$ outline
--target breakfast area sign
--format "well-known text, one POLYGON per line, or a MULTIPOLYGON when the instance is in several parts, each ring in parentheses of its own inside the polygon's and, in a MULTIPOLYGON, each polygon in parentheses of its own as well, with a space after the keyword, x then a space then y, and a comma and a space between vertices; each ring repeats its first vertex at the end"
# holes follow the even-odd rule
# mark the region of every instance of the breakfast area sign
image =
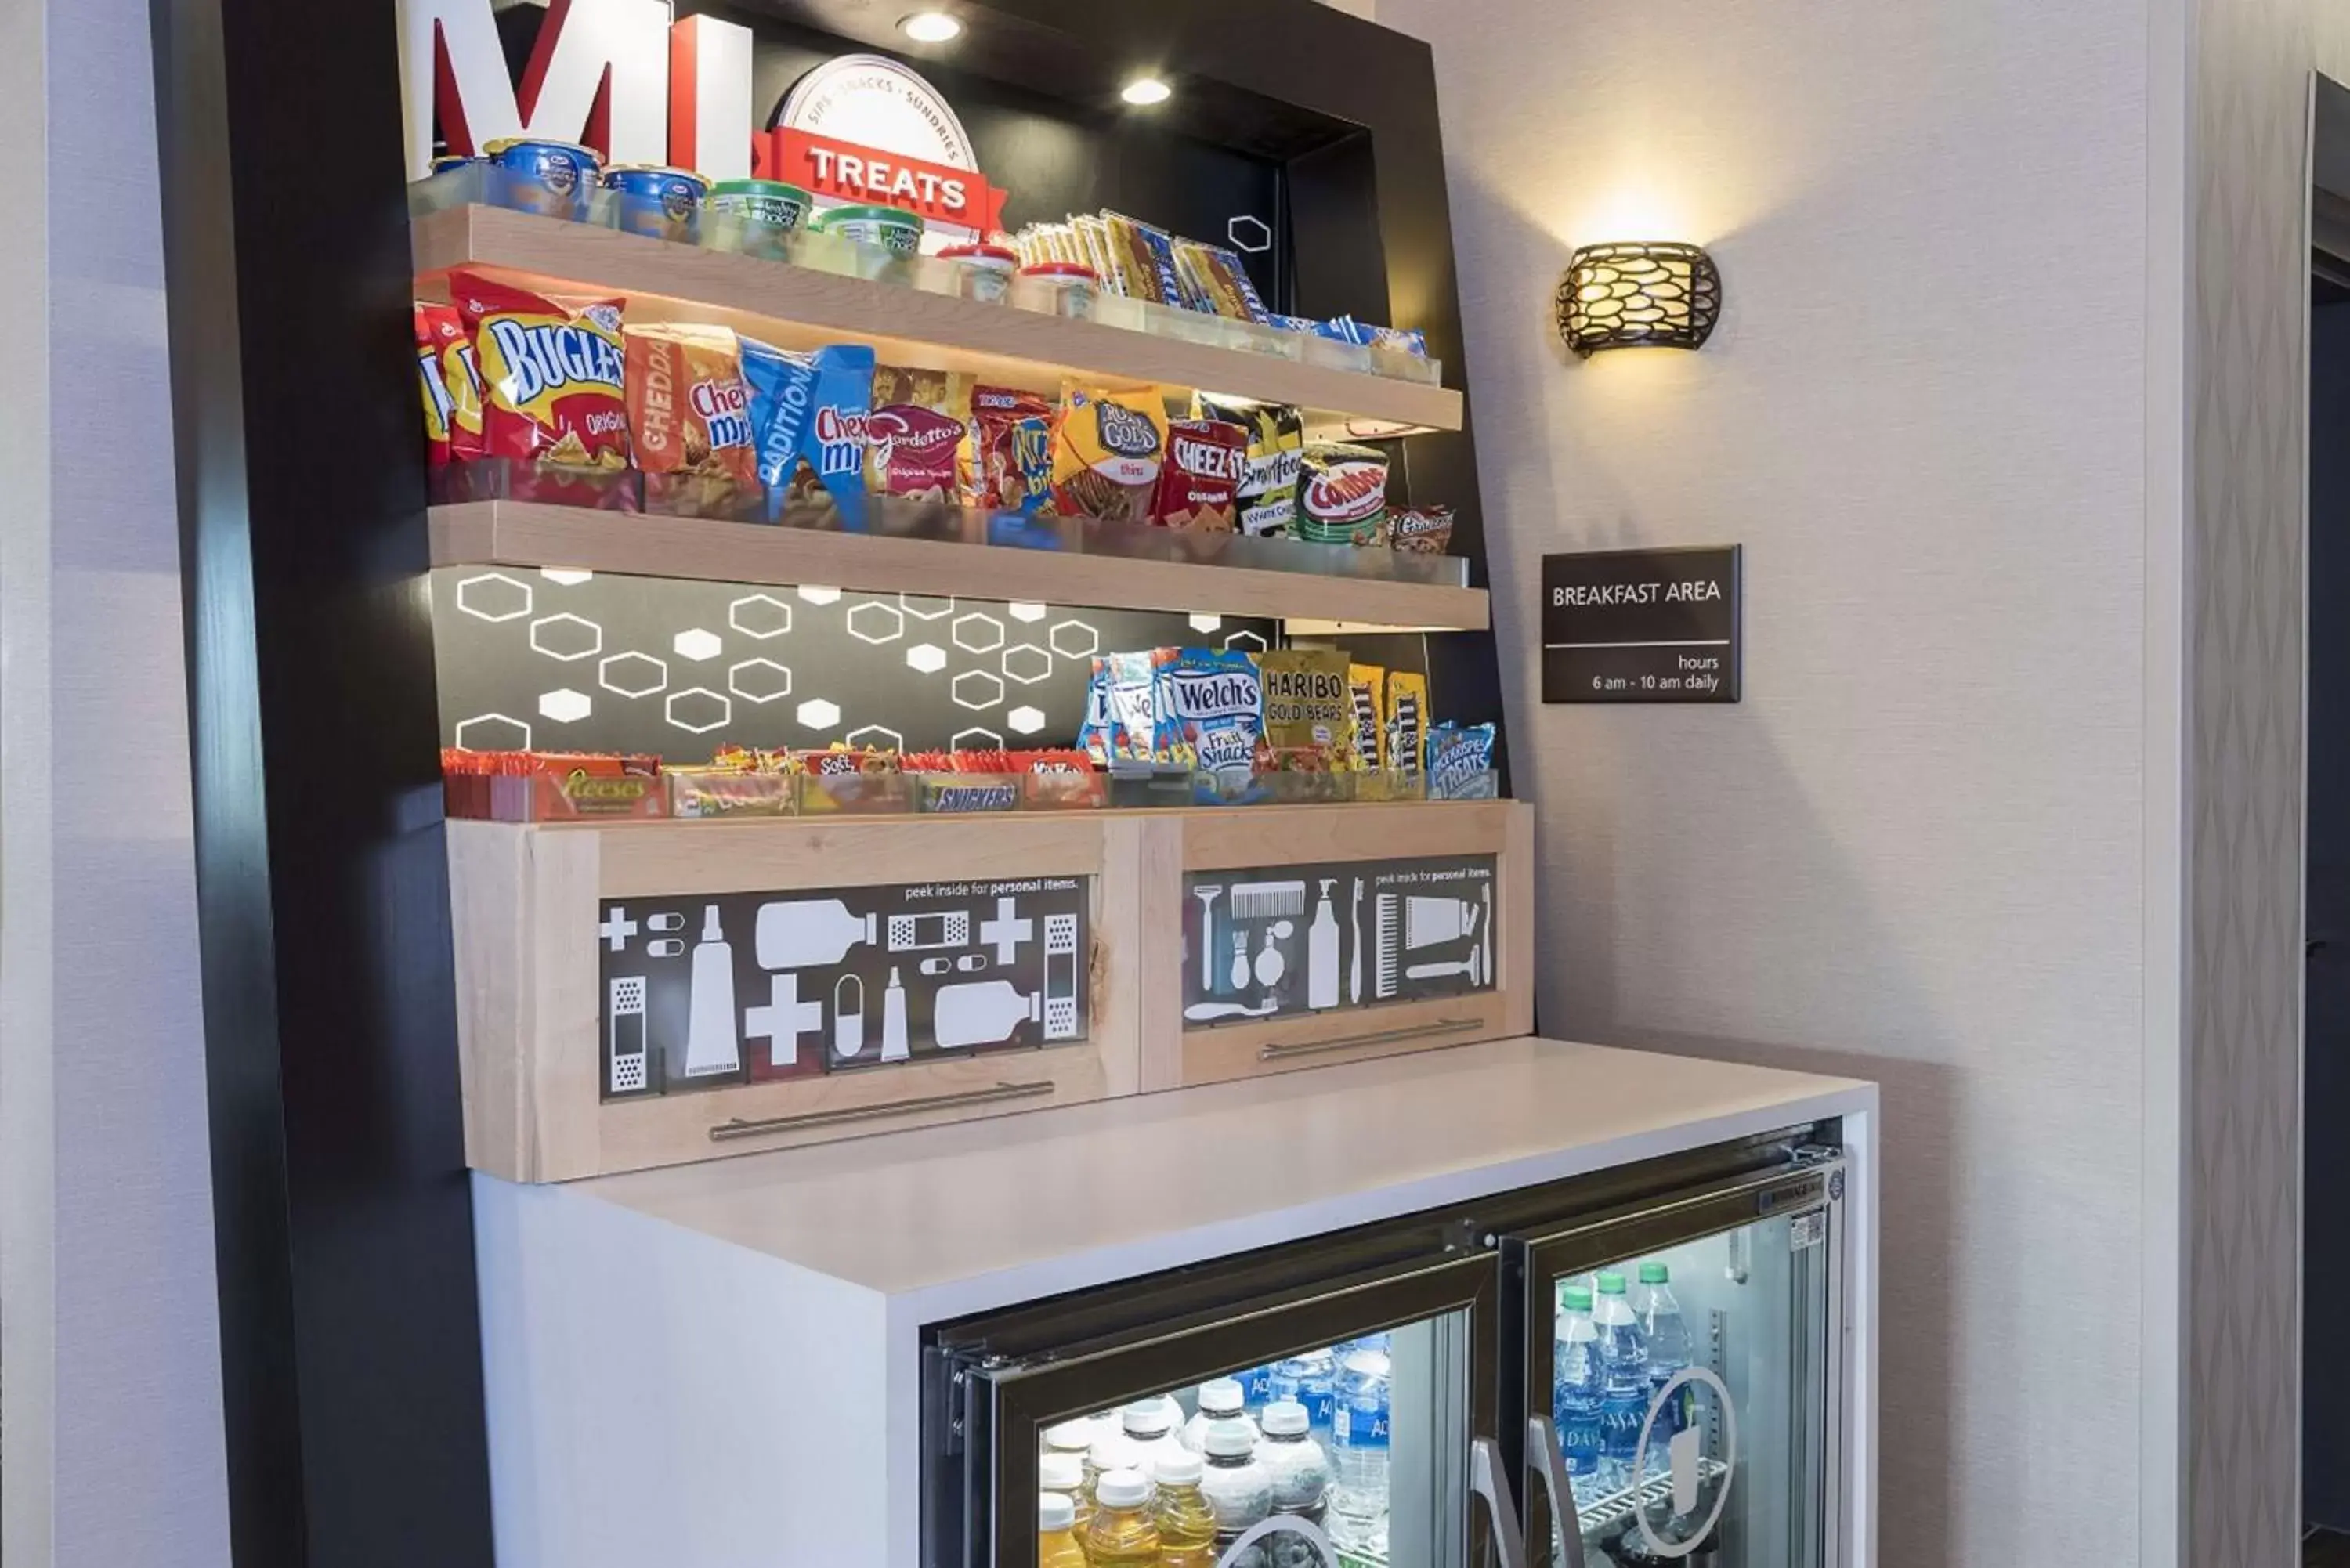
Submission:
POLYGON ((819 206, 848 202, 895 205, 920 214, 927 223, 926 248, 983 236, 1002 225, 1005 194, 982 175, 970 138, 950 104, 920 74, 884 56, 854 54, 829 61, 800 78, 765 129, 754 109, 753 34, 739 25, 700 15, 672 23, 666 0, 552 0, 519 82, 510 78, 490 0, 398 0, 408 172, 416 181, 431 171, 436 111, 447 152, 468 155, 502 138, 526 136, 588 144, 609 161, 692 168, 714 181, 759 174, 808 189, 819 206))

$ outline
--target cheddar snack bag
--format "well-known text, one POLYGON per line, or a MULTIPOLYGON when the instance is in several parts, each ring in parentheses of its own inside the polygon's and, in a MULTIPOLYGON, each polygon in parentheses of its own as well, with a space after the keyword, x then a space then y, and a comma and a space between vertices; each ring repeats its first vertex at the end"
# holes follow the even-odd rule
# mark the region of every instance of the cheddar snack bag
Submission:
POLYGON ((725 327, 657 324, 626 328, 624 335, 628 412, 638 467, 647 474, 649 492, 697 511, 723 511, 754 495, 758 483, 751 401, 735 334, 725 327))
POLYGON ((592 470, 625 470, 630 462, 619 300, 559 301, 457 268, 451 275, 451 290, 463 325, 473 339, 484 392, 484 431, 485 455, 592 470))
POLYGON ((1118 393, 1073 386, 1066 389, 1053 445, 1052 487, 1055 510, 1063 515, 1088 515, 1118 522, 1146 523, 1150 520, 1168 437, 1168 423, 1156 393, 1118 393))
POLYGON ((1233 531, 1238 489, 1245 475, 1248 432, 1238 425, 1210 420, 1175 420, 1169 422, 1169 440, 1153 512, 1153 521, 1180 529, 1228 534, 1233 531))

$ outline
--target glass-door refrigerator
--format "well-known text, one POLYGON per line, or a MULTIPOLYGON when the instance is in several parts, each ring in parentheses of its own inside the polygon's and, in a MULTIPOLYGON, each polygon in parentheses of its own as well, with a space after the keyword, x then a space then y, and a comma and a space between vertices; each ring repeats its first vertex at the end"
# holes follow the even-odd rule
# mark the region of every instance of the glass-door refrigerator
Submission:
POLYGON ((923 1404, 923 1568, 1529 1568, 1537 1562, 1597 1568, 1679 1560, 1713 1567, 1835 1564, 1829 1519, 1839 1382, 1835 1205, 1842 1191, 1827 1126, 1380 1223, 928 1329, 923 1404), (1606 1293, 1606 1399, 1559 1426, 1554 1340, 1586 1345, 1585 1318, 1558 1315, 1584 1290, 1606 1293), (1578 1527, 1560 1541, 1553 1526, 1570 1493, 1579 1501, 1578 1527), (1686 1334, 1672 1334, 1665 1302, 1678 1302, 1686 1334))

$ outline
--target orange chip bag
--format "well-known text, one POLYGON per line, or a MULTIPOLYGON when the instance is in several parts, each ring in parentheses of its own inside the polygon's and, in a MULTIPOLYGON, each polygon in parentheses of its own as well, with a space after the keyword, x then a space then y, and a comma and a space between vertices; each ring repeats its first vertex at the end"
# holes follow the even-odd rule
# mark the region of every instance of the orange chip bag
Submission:
POLYGON ((425 421, 431 466, 439 467, 451 462, 450 425, 453 401, 443 379, 434 311, 452 309, 419 301, 414 304, 414 332, 421 402, 425 421))
POLYGON ((421 301, 415 303, 415 333, 421 396, 423 400, 432 466, 477 459, 484 455, 481 386, 473 345, 454 305, 421 301))
POLYGON ((629 466, 630 447, 625 396, 619 299, 558 301, 458 268, 451 274, 451 289, 462 321, 473 337, 484 389, 484 455, 595 470, 620 470, 629 466))
POLYGON ((629 327, 624 332, 628 415, 638 467, 649 475, 681 475, 723 491, 747 492, 757 486, 756 458, 748 389, 743 375, 740 345, 733 332, 725 327, 658 324, 629 327))

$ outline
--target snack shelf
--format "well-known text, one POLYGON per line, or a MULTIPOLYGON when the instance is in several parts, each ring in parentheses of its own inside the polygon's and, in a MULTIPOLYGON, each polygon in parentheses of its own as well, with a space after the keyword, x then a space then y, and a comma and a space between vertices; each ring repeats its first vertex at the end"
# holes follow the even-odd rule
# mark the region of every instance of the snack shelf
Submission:
POLYGON ((411 225, 420 296, 446 298, 446 270, 465 265, 530 286, 625 294, 631 320, 719 321, 786 348, 810 348, 842 340, 870 342, 886 363, 971 372, 995 383, 1055 392, 1067 374, 1119 389, 1180 387, 1300 406, 1315 427, 1355 431, 1459 431, 1464 421, 1462 395, 1451 389, 1025 310, 484 205, 468 205, 421 214, 411 225))
POLYGON ((434 505, 430 519, 433 566, 498 565, 764 585, 799 585, 1063 605, 1344 622, 1362 629, 1478 630, 1491 624, 1488 591, 1460 585, 1458 558, 1067 519, 1024 519, 978 510, 870 498, 874 521, 867 532, 845 532, 828 512, 811 511, 807 517, 827 526, 797 526, 787 512, 780 526, 704 518, 624 514, 536 502, 478 501, 434 505))
MULTIPOLYGON (((473 1167, 515 1181, 558 1181, 1513 1035, 1531 1031, 1531 810, 1520 802, 1483 801, 1041 813, 992 818, 983 833, 951 816, 748 818, 712 823, 523 824, 452 820, 448 826, 468 1157, 473 1167), (1236 929, 1270 950, 1280 911, 1251 911, 1241 881, 1287 882, 1347 869, 1428 892, 1467 888, 1422 878, 1421 867, 1444 860, 1482 868, 1493 896, 1482 924, 1498 960, 1488 984, 1457 998, 1410 994, 1310 1008, 1298 988, 1271 1014, 1201 1029, 1186 1023, 1199 869, 1228 888, 1216 904, 1217 950, 1236 929), (949 990, 968 1008, 1004 1008, 1003 1032, 948 1034, 949 990), (903 983, 893 1059, 883 1004, 903 983), (699 1037, 721 1030, 714 1070, 699 1037), (723 1001, 710 1002, 704 982, 723 974, 723 1001)), ((1307 968, 1310 917, 1299 916, 1286 945, 1307 968)), ((1398 929, 1397 949, 1426 934, 1398 929)))

